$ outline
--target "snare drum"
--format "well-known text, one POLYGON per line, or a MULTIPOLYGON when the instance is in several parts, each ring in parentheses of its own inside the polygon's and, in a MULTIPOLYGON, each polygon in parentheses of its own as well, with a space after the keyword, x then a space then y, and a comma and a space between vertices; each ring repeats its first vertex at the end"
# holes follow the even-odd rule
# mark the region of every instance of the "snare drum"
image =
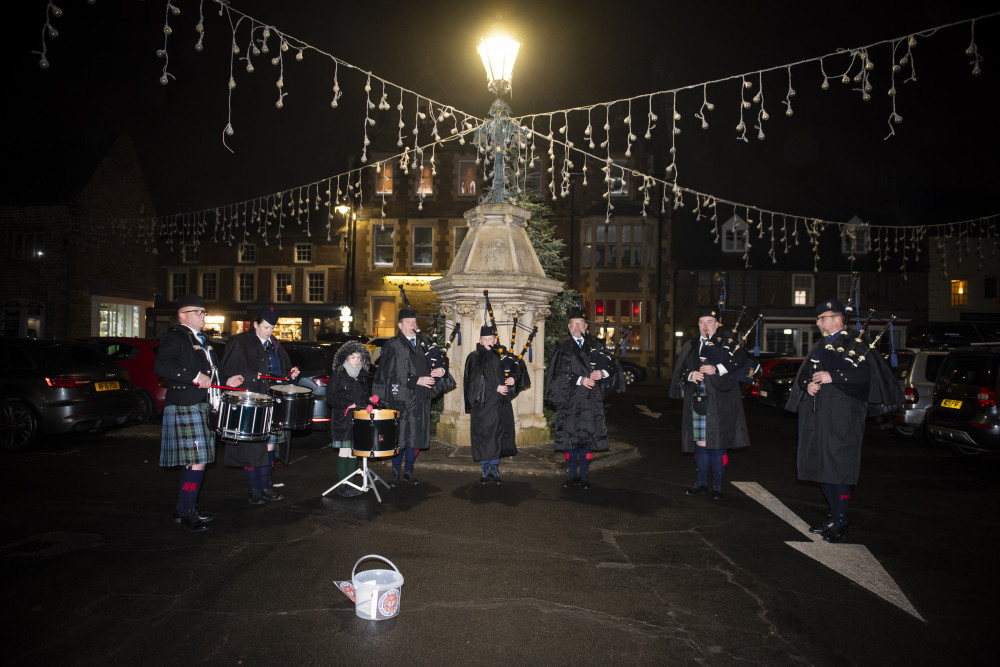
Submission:
POLYGON ((379 458, 394 456, 397 452, 398 424, 399 412, 395 410, 379 409, 370 413, 366 410, 356 410, 352 413, 354 418, 353 431, 354 439, 352 452, 356 457, 379 458))
POLYGON ((297 430, 310 428, 312 424, 313 408, 313 392, 310 388, 293 385, 277 385, 269 388, 269 393, 275 400, 274 414, 272 424, 275 429, 297 430))
POLYGON ((261 442, 269 440, 274 406, 274 400, 271 396, 255 392, 227 391, 222 394, 219 413, 217 432, 221 437, 231 440, 253 442, 261 442))

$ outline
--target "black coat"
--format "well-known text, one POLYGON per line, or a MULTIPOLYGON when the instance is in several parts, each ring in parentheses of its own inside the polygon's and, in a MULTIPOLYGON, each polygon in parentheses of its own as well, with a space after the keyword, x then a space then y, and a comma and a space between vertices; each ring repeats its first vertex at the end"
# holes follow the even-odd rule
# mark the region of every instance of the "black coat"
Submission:
MULTIPOLYGON (((716 337, 706 346, 705 363, 725 367, 726 374, 706 375, 704 380, 707 407, 706 414, 706 447, 710 449, 746 448, 750 445, 743 405, 740 384, 740 372, 747 363, 746 355, 741 348, 730 354, 723 346, 721 337, 716 337)), ((694 452, 696 446, 694 438, 692 408, 698 384, 687 380, 690 373, 699 369, 702 364, 699 354, 700 338, 695 338, 684 345, 677 359, 669 393, 672 398, 683 399, 681 447, 684 452, 694 452)))
POLYGON ((353 441, 353 411, 366 409, 369 401, 369 394, 367 388, 367 377, 370 364, 370 353, 366 347, 356 341, 348 341, 340 347, 333 362, 330 378, 326 388, 325 400, 331 409, 331 435, 333 441, 353 441), (361 352, 362 362, 360 372, 356 378, 351 376, 344 367, 345 359, 354 352, 361 352), (355 408, 345 412, 350 405, 355 405, 355 408))
POLYGON ((466 412, 471 414, 471 448, 474 461, 490 460, 517 454, 515 424, 511 402, 520 391, 531 385, 522 359, 517 361, 518 366, 514 370, 515 385, 509 386, 507 395, 500 394, 496 389, 506 381, 500 357, 497 352, 477 344, 476 349, 466 359, 464 379, 464 396, 466 412))
POLYGON ((193 383, 200 372, 210 377, 212 366, 219 363, 209 345, 207 357, 204 349, 189 327, 177 323, 165 332, 160 338, 154 365, 155 373, 167 380, 166 405, 193 405, 206 401, 209 390, 200 388, 193 383))
POLYGON ((226 379, 235 375, 242 375, 245 381, 238 387, 251 391, 266 394, 273 381, 257 378, 258 373, 275 377, 286 377, 292 368, 287 352, 273 335, 270 339, 278 354, 280 368, 268 368, 268 354, 253 329, 233 336, 228 343, 221 364, 221 373, 226 379))
POLYGON ((547 372, 544 399, 557 408, 554 444, 556 452, 584 447, 599 451, 610 449, 603 403, 607 392, 611 390, 621 392, 625 390, 625 383, 620 364, 610 353, 600 339, 585 334, 582 348, 578 347, 574 339, 569 336, 562 338, 554 348, 547 372), (592 354, 604 356, 608 377, 598 382, 592 390, 576 383, 579 379, 590 375, 592 354))

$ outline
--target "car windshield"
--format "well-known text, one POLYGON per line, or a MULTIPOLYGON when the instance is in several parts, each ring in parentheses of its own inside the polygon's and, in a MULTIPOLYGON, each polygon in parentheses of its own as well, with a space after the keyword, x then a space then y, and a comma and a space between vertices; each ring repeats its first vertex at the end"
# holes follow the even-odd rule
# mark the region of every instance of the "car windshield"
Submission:
POLYGON ((56 366, 63 369, 68 369, 91 366, 99 366, 104 362, 104 358, 98 348, 86 345, 53 345, 46 350, 49 360, 56 366))
POLYGON ((308 346, 286 346, 286 350, 293 366, 298 366, 303 372, 308 371, 329 370, 332 364, 335 348, 332 346, 314 347, 308 346))
POLYGON ((952 359, 952 363, 944 370, 945 376, 941 379, 946 382, 960 385, 989 386, 993 385, 994 363, 991 359, 979 356, 960 356, 952 359))

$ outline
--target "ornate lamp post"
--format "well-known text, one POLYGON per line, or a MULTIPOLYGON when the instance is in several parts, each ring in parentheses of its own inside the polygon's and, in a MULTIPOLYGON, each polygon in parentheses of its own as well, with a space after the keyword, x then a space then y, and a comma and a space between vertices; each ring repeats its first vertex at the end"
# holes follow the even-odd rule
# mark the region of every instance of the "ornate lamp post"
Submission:
POLYGON ((520 45, 517 40, 504 36, 482 38, 477 48, 487 74, 488 87, 497 97, 489 111, 490 119, 485 122, 476 139, 481 152, 486 155, 493 154, 492 186, 480 199, 480 203, 517 203, 517 195, 508 188, 510 167, 505 159, 507 152, 519 144, 523 133, 510 116, 510 108, 502 98, 510 94, 512 71, 520 45))

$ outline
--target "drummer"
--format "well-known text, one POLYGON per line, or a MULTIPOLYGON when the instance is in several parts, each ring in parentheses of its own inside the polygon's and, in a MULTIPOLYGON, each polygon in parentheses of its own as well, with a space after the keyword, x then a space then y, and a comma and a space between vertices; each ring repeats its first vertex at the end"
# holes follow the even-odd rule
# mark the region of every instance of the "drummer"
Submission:
MULTIPOLYGON (((258 317, 252 324, 252 328, 231 338, 227 345, 221 364, 224 376, 235 375, 241 378, 238 388, 267 395, 271 381, 261 376, 297 378, 300 369, 292 367, 287 353, 273 333, 278 317, 277 310, 272 306, 265 306, 258 317)), ((258 505, 284 500, 284 496, 275 490, 272 483, 272 471, 278 450, 288 445, 288 435, 283 429, 272 430, 266 445, 262 442, 239 442, 226 440, 224 465, 243 467, 249 489, 249 504, 258 505)))
MULTIPOLYGON (((353 446, 353 411, 366 409, 369 404, 369 396, 367 378, 371 360, 370 353, 366 346, 357 341, 347 341, 339 349, 335 356, 330 379, 327 385, 325 399, 331 410, 331 425, 332 447, 340 449, 337 466, 339 479, 343 480, 356 470, 356 457, 352 454, 353 446)), ((356 497, 362 495, 361 491, 343 483, 338 488, 338 494, 343 497, 356 497)))

